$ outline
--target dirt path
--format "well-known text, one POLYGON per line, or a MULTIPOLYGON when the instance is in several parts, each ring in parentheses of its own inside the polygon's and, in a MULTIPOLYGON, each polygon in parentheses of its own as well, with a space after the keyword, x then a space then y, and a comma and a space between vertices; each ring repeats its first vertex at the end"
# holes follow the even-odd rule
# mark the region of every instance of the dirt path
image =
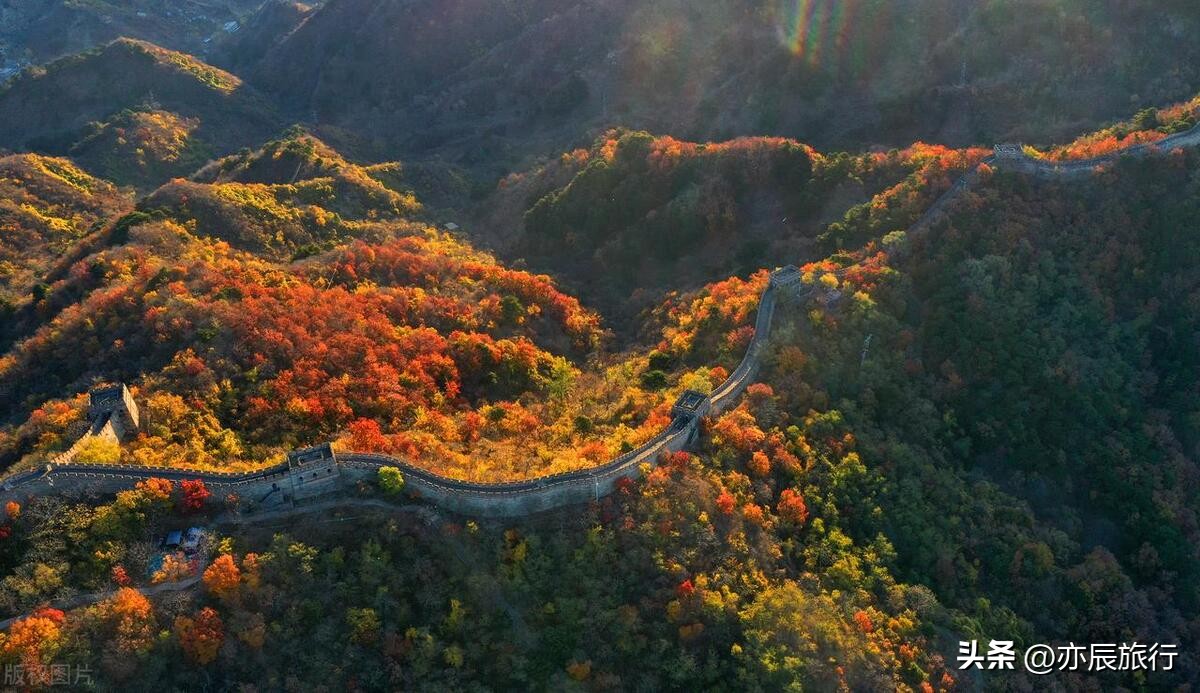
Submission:
MULTIPOLYGON (((66 611, 95 603, 111 597, 117 592, 119 588, 100 592, 86 593, 51 601, 45 606, 66 611)), ((202 575, 195 576, 178 582, 166 582, 144 587, 133 587, 147 597, 164 593, 181 591, 189 589, 201 581, 202 575)), ((0 621, 0 630, 6 629, 16 621, 28 616, 30 614, 23 614, 0 621)))

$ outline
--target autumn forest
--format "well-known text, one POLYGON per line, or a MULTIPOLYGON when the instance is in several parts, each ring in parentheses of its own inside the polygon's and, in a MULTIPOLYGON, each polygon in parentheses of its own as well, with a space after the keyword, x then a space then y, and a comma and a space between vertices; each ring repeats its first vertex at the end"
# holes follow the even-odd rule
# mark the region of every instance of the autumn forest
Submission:
POLYGON ((1200 670, 1200 147, 1169 145, 1200 123, 1200 78, 1189 41, 1200 16, 1187 2, 1164 2, 1159 14, 1097 1, 881 1, 502 4, 433 0, 79 3, 39 0, 0 17, 0 248, 0 656, 5 690, 189 691, 590 690, 909 691, 1192 690, 1200 670), (504 517, 456 512, 388 459, 451 481, 500 485, 595 470, 684 425, 694 429, 684 448, 656 453, 581 503, 504 517), (1028 671, 1018 656, 1033 644, 1135 642, 1177 648, 1172 667, 1028 671), (756 342, 753 373, 731 404, 690 421, 675 406, 687 392, 708 403, 756 342), (960 666, 961 643, 1015 642, 1018 666, 1000 671, 960 666), (754 328, 773 270, 791 265, 802 289, 777 290, 769 336, 754 328), (372 453, 385 462, 314 468, 292 452, 330 443, 331 454, 372 453), (116 429, 95 393, 124 385, 137 410, 116 429), (204 473, 263 474, 247 486, 205 482, 204 473), (126 483, 83 472, 69 470, 134 470, 126 483), (1015 141, 1019 166, 992 149, 1015 141), (1060 167, 1105 156, 1070 176, 1060 167))

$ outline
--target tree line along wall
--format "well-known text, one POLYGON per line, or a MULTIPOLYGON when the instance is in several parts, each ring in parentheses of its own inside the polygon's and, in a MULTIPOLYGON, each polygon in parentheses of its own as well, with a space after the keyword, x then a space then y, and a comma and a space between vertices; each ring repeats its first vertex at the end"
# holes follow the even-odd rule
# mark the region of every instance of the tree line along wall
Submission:
MULTIPOLYGON (((791 290, 802 288, 797 267, 775 269, 760 299, 754 335, 740 364, 711 395, 691 394, 703 401, 693 405, 701 414, 676 416, 668 427, 646 443, 598 467, 517 482, 490 484, 472 483, 440 476, 388 455, 349 452, 328 456, 336 460, 336 469, 320 468, 330 475, 328 479, 312 478, 322 472, 302 466, 293 466, 292 460, 310 453, 301 450, 289 454, 289 462, 256 472, 235 474, 173 468, 147 468, 128 465, 103 465, 55 464, 8 479, 0 496, 7 500, 49 493, 114 493, 147 478, 201 479, 217 493, 235 493, 258 504, 271 504, 331 492, 375 475, 380 467, 393 466, 403 470, 408 488, 421 498, 454 512, 489 517, 519 516, 595 499, 612 493, 620 479, 640 476, 644 464, 654 466, 661 455, 684 450, 697 434, 702 413, 719 413, 732 404, 750 383, 759 366, 769 336, 778 286, 791 290), (316 481, 321 483, 319 493, 305 490, 316 481)), ((89 431, 75 446, 94 433, 89 431)))
MULTIPOLYGON (((702 395, 701 414, 676 416, 668 428, 638 448, 598 467, 517 482, 482 484, 443 477, 391 456, 350 452, 335 454, 329 449, 328 479, 304 479, 314 471, 291 465, 292 458, 306 451, 290 453, 288 462, 255 472, 236 474, 172 468, 148 468, 125 465, 71 465, 78 448, 91 436, 123 438, 137 428, 137 409, 123 384, 118 398, 105 397, 113 406, 98 414, 94 403, 91 430, 44 468, 9 477, 0 490, 0 499, 11 500, 52 493, 114 493, 147 478, 200 479, 220 494, 232 493, 264 505, 333 491, 374 476, 382 466, 395 466, 404 472, 408 488, 423 499, 453 512, 488 517, 513 517, 584 502, 613 493, 620 480, 639 477, 644 465, 655 465, 662 454, 684 450, 696 436, 703 413, 719 414, 733 404, 749 384, 759 368, 769 338, 777 297, 781 293, 803 295, 812 289, 801 282, 799 269, 791 265, 774 270, 759 300, 754 335, 737 369, 709 395, 702 395)), ((982 166, 995 164, 1006 169, 1043 176, 1075 175, 1092 171, 1123 156, 1141 156, 1179 147, 1200 145, 1200 124, 1154 143, 1136 145, 1093 159, 1059 163, 1029 157, 1020 145, 996 145, 994 153, 960 178, 927 209, 908 231, 915 232, 935 218, 950 200, 977 181, 982 166)))

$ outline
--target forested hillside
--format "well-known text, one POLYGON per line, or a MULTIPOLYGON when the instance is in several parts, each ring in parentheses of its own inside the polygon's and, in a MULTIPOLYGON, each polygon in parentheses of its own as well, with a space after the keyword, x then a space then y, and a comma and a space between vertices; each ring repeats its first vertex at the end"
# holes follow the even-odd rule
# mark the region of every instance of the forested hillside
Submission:
POLYGON ((193 135, 226 151, 260 142, 281 127, 273 106, 236 76, 207 64, 193 56, 161 48, 146 42, 123 38, 106 45, 26 70, 0 86, 0 121, 6 125, 0 133, 0 147, 39 150, 62 155, 75 143, 92 135, 98 123, 118 127, 124 111, 168 111, 182 119, 198 118, 193 135))
MULTIPOLYGON (((65 256, 32 293, 10 300, 4 335, 11 345, 0 368, 6 419, 19 424, 2 439, 5 461, 35 463, 70 443, 83 412, 81 393, 95 377, 137 382, 152 434, 120 453, 126 461, 155 465, 177 464, 182 454, 190 464, 228 470, 262 463, 286 448, 345 433, 367 449, 446 450, 457 441, 469 452, 480 438, 500 440, 488 473, 483 450, 475 450, 473 463, 459 452, 460 473, 503 474, 551 463, 530 451, 517 454, 502 447, 563 415, 560 408, 526 409, 553 390, 561 400, 578 370, 566 357, 581 359, 601 346, 599 318, 556 289, 548 278, 506 268, 465 242, 413 219, 420 207, 410 193, 391 190, 400 166, 359 167, 305 134, 294 131, 259 150, 212 164, 196 177, 210 182, 173 181, 145 198, 126 215, 112 186, 82 174, 65 161, 13 158, 44 173, 29 183, 79 202, 71 217, 47 191, 23 208, 64 217, 63 238, 21 244, 31 260, 50 256, 53 248, 65 256), (48 185, 74 172, 72 195, 48 185), (89 196, 118 201, 95 210, 89 196)), ((452 463, 432 450, 427 465, 452 463)), ((607 443, 590 454, 607 454, 607 443)))
POLYGON ((255 64, 242 67, 248 80, 326 126, 329 138, 347 145, 413 157, 434 153, 470 167, 496 171, 498 162, 518 162, 530 152, 545 154, 579 143, 584 132, 617 124, 697 140, 723 140, 746 134, 797 137, 822 149, 862 149, 875 144, 900 147, 920 138, 955 145, 1010 139, 1061 141, 1137 109, 1188 97, 1200 89, 1194 37, 1200 17, 1191 2, 1115 3, 1100 0, 964 2, 960 0, 868 0, 657 2, 618 0, 590 2, 500 4, 476 1, 333 0, 312 15, 255 64))
POLYGON ((173 49, 197 52, 204 50, 214 38, 227 34, 226 26, 252 11, 261 4, 261 0, 179 0, 169 3, 144 0, 21 0, 0 5, 0 76, 26 65, 43 63, 67 54, 89 49, 122 36, 127 36, 148 40, 173 49))
MULTIPOLYGON (((1194 129, 1200 112, 1196 8, 1181 0, 1146 5, 1080 0, 748 2, 336 0, 224 8, 248 23, 207 44, 214 61, 124 38, 23 71, 0 90, 0 193, 0 620, 0 665, 44 675, 63 665, 88 668, 97 690, 776 690, 865 691, 1190 690, 1200 678, 1200 160, 1191 135, 1108 162, 1089 159, 1194 129), (1173 669, 1154 671, 962 671, 955 660, 960 641, 1032 643, 1161 643, 1179 648, 1173 669), (555 490, 580 479, 587 502, 467 517, 452 495, 468 485, 484 502, 555 490), (116 434, 116 411, 91 414, 90 388, 126 384, 139 420, 116 434), (305 446, 337 458, 317 474, 305 446), (206 472, 255 472, 248 487, 206 472)), ((151 29, 170 10, 151 3, 37 3, 39 7, 151 29)), ((195 42, 217 11, 182 33, 195 42)), ((0 12, 35 27, 35 13, 0 12)))
POLYGON ((93 231, 107 219, 131 208, 133 201, 106 181, 90 176, 69 160, 31 155, 16 155, 0 158, 0 316, 8 317, 15 306, 29 291, 39 297, 45 288, 40 281, 54 260, 80 239, 93 231))
POLYGON ((643 132, 609 131, 590 148, 572 151, 541 167, 503 178, 486 205, 480 225, 491 237, 506 255, 524 258, 539 268, 560 272, 574 289, 605 308, 607 315, 629 317, 652 305, 664 289, 687 289, 728 276, 779 264, 779 257, 794 261, 814 260, 913 223, 923 210, 986 153, 978 149, 955 150, 919 143, 902 150, 857 155, 818 152, 803 143, 779 138, 742 138, 725 142, 693 143, 643 132))
MULTIPOLYGON (((1146 684, 1160 689, 1194 680, 1197 552, 1195 331, 1198 286, 1187 229, 1199 222, 1200 155, 1193 152, 1119 164, 1111 172, 1064 182, 1041 182, 1018 174, 990 173, 924 235, 899 235, 803 268, 818 277, 847 268, 835 282, 846 298, 835 306, 785 312, 767 366, 741 406, 709 423, 695 454, 672 455, 646 477, 575 515, 491 524, 448 518, 431 528, 424 520, 385 518, 348 500, 354 534, 298 520, 287 535, 249 531, 223 542, 197 596, 153 604, 129 590, 70 614, 42 611, 15 627, 8 656, 37 657, 51 647, 73 659, 92 658, 106 632, 126 633, 102 660, 103 674, 115 681, 139 681, 150 674, 185 687, 214 674, 229 682, 458 688, 483 679, 505 687, 544 682, 602 688, 739 686, 867 690, 972 689, 979 683, 947 662, 958 640, 978 634, 1023 642, 1132 640, 1180 644, 1175 670, 1151 674, 1146 684), (299 668, 281 665, 286 652, 317 643, 319 653, 299 668)), ((150 522, 171 522, 171 491, 146 487, 108 507, 75 509, 66 517, 87 546, 114 546, 99 559, 45 542, 62 511, 34 504, 8 522, 22 555, 0 593, 11 604, 29 604, 60 589, 39 563, 69 583, 98 589, 142 565, 132 543, 138 526, 111 522, 138 507, 150 522)), ((737 339, 750 321, 758 281, 729 280, 664 306, 654 362, 687 361, 737 339)), ((1132 676, 1078 672, 1040 678, 1006 672, 1002 688, 1055 684, 1072 689, 1139 685, 1132 676)), ((358 491, 362 504, 390 497, 383 483, 358 491)))

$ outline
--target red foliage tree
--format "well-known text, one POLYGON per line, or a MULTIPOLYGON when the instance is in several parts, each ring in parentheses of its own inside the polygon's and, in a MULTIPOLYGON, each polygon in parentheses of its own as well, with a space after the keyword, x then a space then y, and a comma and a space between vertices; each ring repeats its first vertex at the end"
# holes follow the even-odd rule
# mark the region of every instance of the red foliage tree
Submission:
POLYGON ((348 427, 350 439, 349 444, 352 450, 360 452, 384 452, 390 450, 391 446, 388 440, 383 433, 377 421, 370 419, 361 418, 352 422, 348 427))
POLYGON ((672 471, 681 471, 686 469, 691 460, 691 455, 685 451, 678 451, 666 454, 664 461, 665 466, 672 471))
POLYGON ((132 581, 125 568, 121 565, 114 565, 111 571, 111 576, 114 583, 123 587, 131 585, 132 581))
POLYGON ((853 617, 856 624, 864 633, 870 633, 874 630, 874 626, 869 614, 862 610, 857 610, 853 617))
POLYGON ((210 607, 205 607, 194 617, 179 615, 174 622, 174 632, 186 656, 195 663, 205 665, 214 661, 224 640, 224 625, 218 613, 210 607))
POLYGON ((179 483, 182 495, 180 501, 181 509, 186 512, 197 512, 203 509, 211 493, 201 479, 196 479, 192 480, 183 480, 179 483))
POLYGON ((468 411, 463 415, 460 425, 460 434, 463 440, 468 444, 476 442, 480 439, 482 431, 486 423, 484 417, 475 411, 468 411))
POLYGON ((786 521, 801 526, 806 522, 808 515, 808 510, 802 495, 789 487, 781 492, 777 506, 777 514, 786 521))

